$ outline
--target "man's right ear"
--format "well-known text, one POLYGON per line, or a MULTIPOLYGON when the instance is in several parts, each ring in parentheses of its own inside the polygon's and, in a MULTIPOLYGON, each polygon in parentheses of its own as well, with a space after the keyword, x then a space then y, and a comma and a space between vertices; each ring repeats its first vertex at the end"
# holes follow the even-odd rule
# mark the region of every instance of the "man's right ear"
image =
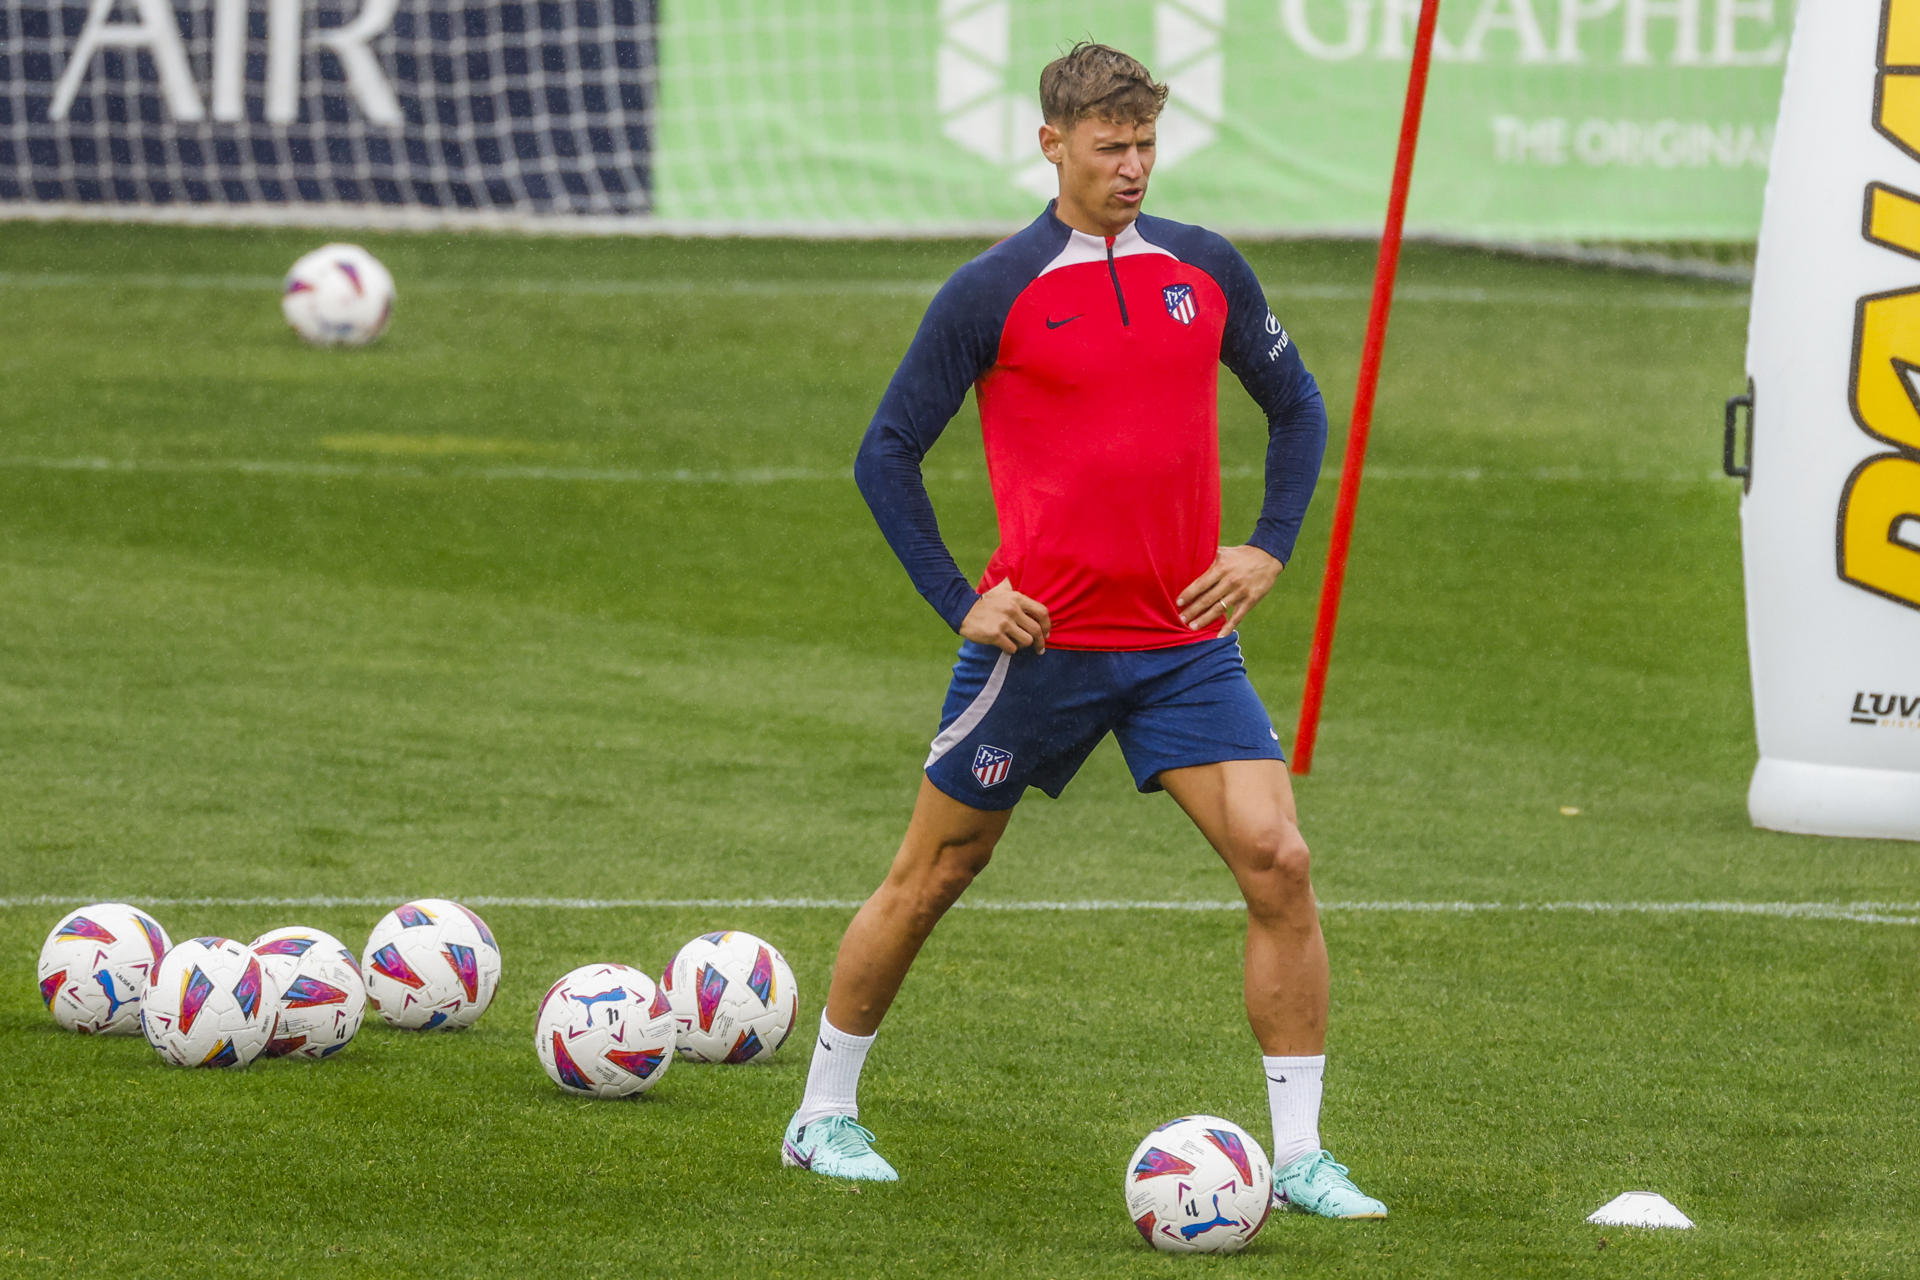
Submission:
POLYGON ((1064 139, 1060 130, 1052 124, 1044 123, 1039 127, 1038 138, 1043 156, 1051 163, 1057 165, 1061 163, 1064 146, 1064 139))

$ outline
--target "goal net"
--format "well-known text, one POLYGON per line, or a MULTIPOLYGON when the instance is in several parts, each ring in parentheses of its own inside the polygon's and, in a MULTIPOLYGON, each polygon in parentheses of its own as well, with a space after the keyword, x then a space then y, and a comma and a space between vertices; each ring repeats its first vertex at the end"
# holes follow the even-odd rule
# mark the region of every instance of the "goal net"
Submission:
MULTIPOLYGON (((429 225, 475 222, 570 229, 834 235, 1002 232, 1029 220, 1054 182, 1035 145, 1037 70, 1078 39, 1093 37, 1138 54, 1173 91, 1160 125, 1154 211, 1242 234, 1378 234, 1418 0, 501 0, 0 0, 0 213, 429 225)), ((1619 260, 1754 237, 1792 11, 1791 0, 1446 0, 1407 225, 1412 234, 1522 246, 1603 244, 1619 260)))

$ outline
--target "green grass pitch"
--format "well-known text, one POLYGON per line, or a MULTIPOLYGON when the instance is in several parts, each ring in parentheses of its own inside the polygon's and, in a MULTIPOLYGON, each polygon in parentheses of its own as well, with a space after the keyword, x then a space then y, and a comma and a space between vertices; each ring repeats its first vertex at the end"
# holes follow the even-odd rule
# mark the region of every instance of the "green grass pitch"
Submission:
MULTIPOLYGON (((1912 845, 1789 838, 1750 829, 1743 794, 1752 759, 1734 483, 1717 477, 1719 401, 1740 385, 1745 300, 1737 289, 1414 247, 1405 262, 1316 771, 1298 787, 1333 959, 1335 1004, 1324 1136, 1394 1214, 1385 1224, 1274 1219, 1243 1258, 1212 1263, 1150 1254, 1124 1216, 1120 1166, 1148 1127, 1189 1111, 1225 1113, 1266 1142, 1265 1094, 1238 997, 1239 922, 1230 910, 957 911, 928 946, 872 1057, 862 1103, 903 1183, 854 1189, 777 1167, 846 905, 661 906, 696 899, 858 900, 875 884, 900 835, 955 643, 909 588, 849 482, 851 451, 934 283, 979 246, 373 236, 401 289, 392 333, 367 351, 304 350, 278 319, 276 277, 318 234, 5 225, 0 248, 0 1274, 456 1276, 905 1274, 1598 1277, 1910 1276, 1920 1272, 1913 1064, 1920 1060, 1920 878, 1912 845), (202 1074, 164 1068, 142 1042, 62 1035, 39 1006, 32 964, 65 901, 147 901, 175 938, 311 922, 357 945, 389 904, 424 895, 629 903, 483 906, 506 955, 496 1006, 468 1033, 415 1036, 373 1025, 331 1062, 202 1074), (751 928, 783 947, 803 989, 799 1034, 767 1068, 676 1068, 645 1101, 592 1104, 561 1096, 537 1066, 530 1025, 544 987, 575 964, 619 959, 656 973, 681 941, 713 927, 751 928), (1700 1224, 1685 1234, 1591 1227, 1584 1215, 1628 1189, 1661 1191, 1700 1224), (1815 914, 1643 909, 1660 904, 1891 903, 1815 914)), ((979 903, 1212 903, 1233 897, 1230 880, 1164 797, 1137 797, 1104 747, 1061 802, 1029 799, 972 897, 979 903)), ((1297 561, 1245 630, 1247 660, 1284 736, 1291 736, 1372 266, 1365 247, 1296 243, 1248 250, 1328 397, 1337 436, 1297 561)), ((994 540, 977 426, 967 411, 928 461, 946 535, 970 571, 994 540)), ((1222 393, 1227 535, 1243 537, 1257 508, 1263 423, 1229 377, 1222 393)))

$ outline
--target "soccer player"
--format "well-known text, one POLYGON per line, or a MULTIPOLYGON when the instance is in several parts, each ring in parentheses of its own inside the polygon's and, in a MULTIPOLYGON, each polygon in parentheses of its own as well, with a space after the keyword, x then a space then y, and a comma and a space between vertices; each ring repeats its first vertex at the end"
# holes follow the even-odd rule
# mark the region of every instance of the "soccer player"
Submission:
POLYGON ((961 267, 937 294, 882 400, 857 454, 856 479, 878 523, 920 593, 964 640, 905 838, 883 883, 855 915, 840 945, 805 1093, 783 1139, 782 1161, 834 1177, 890 1181, 898 1177, 858 1121, 857 1082, 875 1034, 923 942, 988 860, 1027 786, 1057 797, 1097 743, 1113 732, 1140 791, 1167 791, 1228 865, 1248 905, 1244 998, 1270 1086, 1275 1204, 1334 1218, 1383 1218, 1386 1206, 1361 1192, 1321 1145, 1318 1133, 1330 971, 1279 738, 1246 675, 1235 630, 1280 577, 1315 485, 1327 438, 1323 399, 1245 260, 1218 234, 1140 213, 1154 159, 1155 122, 1168 93, 1136 59, 1086 42, 1042 71, 1040 149, 1058 169, 1059 195, 1031 225, 961 267), (962 576, 941 538, 919 465, 973 386, 1002 540, 976 589, 962 576), (1224 361, 1269 417, 1265 500, 1249 542, 1221 548, 1216 366, 1224 361))

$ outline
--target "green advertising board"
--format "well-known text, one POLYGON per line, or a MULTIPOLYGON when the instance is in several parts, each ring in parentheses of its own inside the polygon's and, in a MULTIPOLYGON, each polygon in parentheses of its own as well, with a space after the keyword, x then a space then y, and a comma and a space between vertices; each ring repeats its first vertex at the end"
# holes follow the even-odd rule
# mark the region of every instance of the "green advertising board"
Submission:
MULTIPOLYGON (((1035 143, 1038 70, 1078 39, 1096 39, 1136 54, 1173 90, 1160 126, 1152 211, 1244 233, 1375 231, 1382 219, 1420 0, 709 0, 662 6, 654 181, 655 215, 668 223, 708 228, 851 232, 1008 228, 1028 220, 1054 185, 1035 143)), ((1444 0, 1409 216, 1412 231, 1500 239, 1751 239, 1756 232, 1793 10, 1791 0, 1444 0)))

